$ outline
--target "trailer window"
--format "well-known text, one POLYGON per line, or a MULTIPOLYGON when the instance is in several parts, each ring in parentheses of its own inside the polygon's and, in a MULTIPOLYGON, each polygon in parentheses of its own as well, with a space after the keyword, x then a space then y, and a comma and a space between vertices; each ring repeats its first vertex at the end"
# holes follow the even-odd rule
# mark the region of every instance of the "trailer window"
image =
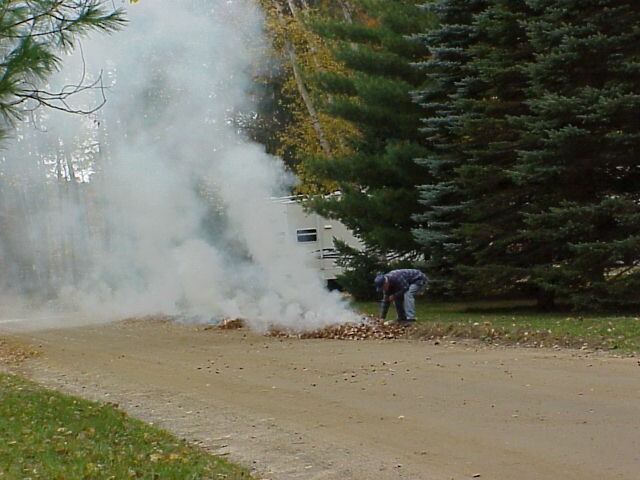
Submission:
POLYGON ((296 231, 297 237, 297 241, 301 243, 306 242, 313 242, 317 241, 317 231, 314 227, 313 229, 299 229, 296 231))

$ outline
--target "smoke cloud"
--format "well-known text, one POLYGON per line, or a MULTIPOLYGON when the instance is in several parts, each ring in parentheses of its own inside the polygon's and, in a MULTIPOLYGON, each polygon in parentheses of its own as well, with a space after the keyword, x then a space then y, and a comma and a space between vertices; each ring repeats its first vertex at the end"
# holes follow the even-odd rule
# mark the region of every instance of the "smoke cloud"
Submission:
MULTIPOLYGON (((40 109, 18 128, 17 136, 0 154, 0 267, 2 274, 0 297, 4 322, 26 317, 50 318, 46 326, 162 314, 203 322, 241 318, 256 330, 265 330, 272 324, 301 331, 356 319, 339 296, 326 290, 317 272, 305 266, 304 252, 284 250, 278 232, 283 213, 270 197, 286 195, 296 179, 285 170, 280 160, 265 153, 263 146, 250 142, 232 119, 255 111, 249 93, 253 76, 268 48, 262 30, 262 14, 250 0, 146 0, 129 7, 129 26, 112 36, 95 34, 65 60, 65 67, 50 88, 62 88, 83 78, 92 82, 101 71, 108 103, 92 116, 77 116, 40 109)), ((103 93, 94 90, 72 98, 81 105, 95 104, 103 93)))

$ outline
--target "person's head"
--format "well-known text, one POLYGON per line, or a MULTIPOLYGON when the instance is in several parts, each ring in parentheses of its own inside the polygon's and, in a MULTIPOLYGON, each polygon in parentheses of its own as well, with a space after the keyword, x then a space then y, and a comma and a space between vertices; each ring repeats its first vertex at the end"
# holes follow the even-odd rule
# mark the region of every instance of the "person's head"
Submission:
POLYGON ((374 280, 374 284, 377 292, 381 292, 383 291, 386 280, 386 276, 382 274, 378 274, 375 278, 374 280))

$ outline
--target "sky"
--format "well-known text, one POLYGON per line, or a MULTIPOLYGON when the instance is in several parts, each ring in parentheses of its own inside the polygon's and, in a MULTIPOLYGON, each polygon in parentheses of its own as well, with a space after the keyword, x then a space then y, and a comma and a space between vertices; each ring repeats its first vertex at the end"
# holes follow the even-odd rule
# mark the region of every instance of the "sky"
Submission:
POLYGON ((37 318, 51 326, 154 315, 169 315, 179 320, 212 323, 239 318, 258 331, 272 327, 308 330, 357 319, 337 292, 328 292, 316 271, 306 267, 304 251, 292 250, 282 254, 283 210, 269 198, 286 195, 296 180, 284 167, 280 159, 266 153, 263 146, 250 141, 230 120, 237 113, 253 112, 252 76, 269 64, 268 43, 264 36, 262 15, 251 0, 147 0, 126 6, 130 24, 114 35, 94 34, 80 42, 73 55, 64 56, 64 67, 49 87, 63 89, 70 84, 100 80, 104 90, 91 90, 72 98, 73 107, 89 109, 105 96, 107 103, 93 115, 82 116, 39 110, 18 128, 16 137, 2 150, 0 263, 5 273, 0 281, 0 312, 5 322, 37 318))

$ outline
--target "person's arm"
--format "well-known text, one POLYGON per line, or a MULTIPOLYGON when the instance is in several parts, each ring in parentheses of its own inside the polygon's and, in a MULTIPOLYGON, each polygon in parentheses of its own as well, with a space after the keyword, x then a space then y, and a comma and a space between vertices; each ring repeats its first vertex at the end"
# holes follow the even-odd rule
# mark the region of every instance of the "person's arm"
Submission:
POLYGON ((399 293, 400 286, 396 279, 390 275, 387 275, 388 281, 384 292, 386 297, 389 302, 393 302, 393 297, 399 293))
POLYGON ((389 309, 391 301, 390 300, 388 295, 384 293, 381 303, 380 308, 380 312, 379 316, 381 319, 385 319, 389 309))

